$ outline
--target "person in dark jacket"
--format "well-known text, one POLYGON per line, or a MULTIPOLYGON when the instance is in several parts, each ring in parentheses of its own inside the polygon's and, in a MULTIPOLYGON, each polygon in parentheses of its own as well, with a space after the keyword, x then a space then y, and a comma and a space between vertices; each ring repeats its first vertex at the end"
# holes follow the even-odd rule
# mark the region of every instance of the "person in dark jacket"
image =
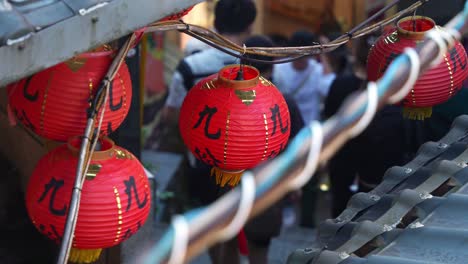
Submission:
MULTIPOLYGON (((357 182, 359 192, 367 192, 374 188, 381 180, 386 170, 392 166, 404 164, 405 160, 406 146, 405 123, 399 106, 389 105, 380 110, 369 125, 360 135, 349 141, 342 147, 328 163, 332 197, 332 215, 336 218, 346 207, 347 203, 353 192, 350 187, 357 182)), ((331 86, 328 96, 325 101, 323 117, 328 118, 335 114, 347 96, 356 91, 365 90, 367 85, 366 65, 368 52, 375 39, 373 35, 354 40, 352 52, 354 59, 352 73, 336 77, 331 86)))

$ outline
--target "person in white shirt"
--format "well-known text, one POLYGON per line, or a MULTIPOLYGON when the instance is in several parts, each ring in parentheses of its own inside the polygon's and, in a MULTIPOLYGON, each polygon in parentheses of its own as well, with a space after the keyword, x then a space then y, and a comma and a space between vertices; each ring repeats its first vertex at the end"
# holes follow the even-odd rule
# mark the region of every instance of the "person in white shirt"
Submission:
MULTIPOLYGON (((320 113, 323 100, 327 95, 331 84, 335 78, 335 76, 328 64, 319 62, 313 56, 308 56, 289 63, 280 64, 276 64, 273 71, 273 79, 278 88, 282 93, 293 97, 298 105, 303 119, 306 125, 315 120, 320 120, 320 113)), ((315 36, 313 33, 306 31, 297 31, 290 37, 289 46, 308 46, 317 44, 315 36)))

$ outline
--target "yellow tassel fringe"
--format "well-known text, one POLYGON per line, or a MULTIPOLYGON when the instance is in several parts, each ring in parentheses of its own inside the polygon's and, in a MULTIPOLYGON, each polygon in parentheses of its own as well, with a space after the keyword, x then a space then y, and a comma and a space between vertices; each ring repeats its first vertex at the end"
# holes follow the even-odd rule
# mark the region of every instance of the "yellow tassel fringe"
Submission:
POLYGON ((414 120, 423 120, 432 116, 432 107, 417 107, 419 108, 404 107, 403 110, 403 116, 406 118, 414 120))
POLYGON ((239 183, 244 170, 236 171, 229 171, 223 170, 217 167, 213 167, 211 170, 211 176, 215 175, 216 177, 216 184, 222 186, 220 187, 224 187, 227 183, 228 184, 233 187, 238 185, 239 183))
POLYGON ((98 260, 100 256, 102 249, 84 249, 72 248, 70 252, 69 262, 78 263, 80 264, 83 263, 92 263, 98 260))

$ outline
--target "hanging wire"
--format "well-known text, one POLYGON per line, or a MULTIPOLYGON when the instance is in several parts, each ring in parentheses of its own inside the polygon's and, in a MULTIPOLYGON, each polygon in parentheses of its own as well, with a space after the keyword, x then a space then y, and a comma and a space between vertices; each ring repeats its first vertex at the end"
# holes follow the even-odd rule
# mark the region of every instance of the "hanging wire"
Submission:
POLYGON ((353 39, 361 37, 381 29, 385 26, 395 21, 405 14, 411 13, 430 0, 419 0, 412 5, 390 17, 366 27, 365 26, 372 22, 379 16, 400 2, 400 0, 394 0, 394 1, 369 18, 364 21, 343 35, 328 43, 324 44, 319 43, 311 46, 293 47, 249 47, 245 50, 245 54, 250 55, 258 55, 279 58, 272 61, 251 58, 243 55, 244 49, 216 32, 210 30, 196 25, 188 24, 182 21, 166 21, 153 23, 146 27, 146 32, 173 30, 178 30, 199 40, 225 53, 237 58, 256 63, 275 64, 290 62, 301 58, 305 56, 318 54, 332 51, 353 39))
MULTIPOLYGON (((353 128, 362 120, 365 113, 372 113, 375 105, 369 98, 375 97, 374 84, 377 88, 378 101, 377 105, 381 107, 390 100, 401 99, 405 94, 399 92, 414 84, 418 76, 424 73, 430 66, 431 62, 447 51, 447 49, 453 47, 455 38, 460 39, 460 31, 465 31, 465 22, 468 16, 468 0, 464 10, 446 25, 448 33, 443 35, 437 30, 431 30, 426 36, 426 40, 415 48, 408 49, 392 62, 381 79, 376 83, 370 83, 367 91, 358 93, 348 98, 335 116, 318 125, 322 128, 317 130, 317 123, 312 123, 312 127, 302 129, 282 154, 270 162, 252 171, 255 176, 255 200, 250 213, 250 218, 257 214, 289 192, 296 175, 301 174, 308 160, 314 160, 312 149, 318 147, 320 151, 315 165, 326 162, 353 134, 353 128), (316 135, 323 132, 322 140, 318 140, 316 135), (371 91, 374 95, 367 94, 371 91), (444 41, 436 41, 440 38, 444 41)), ((218 233, 235 216, 243 194, 239 188, 235 188, 207 207, 188 212, 184 216, 189 226, 189 244, 184 256, 181 261, 187 261, 218 241, 218 233)), ((173 225, 156 245, 149 251, 145 253, 143 263, 163 263, 172 250, 175 229, 173 225)), ((293 184, 296 189, 302 184, 293 184)))

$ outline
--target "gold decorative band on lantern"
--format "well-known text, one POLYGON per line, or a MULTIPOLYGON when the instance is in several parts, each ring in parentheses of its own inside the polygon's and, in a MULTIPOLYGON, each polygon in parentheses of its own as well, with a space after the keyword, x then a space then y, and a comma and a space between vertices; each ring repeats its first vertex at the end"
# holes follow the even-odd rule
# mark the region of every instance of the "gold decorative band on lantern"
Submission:
POLYGON ((434 28, 436 25, 434 21, 431 18, 422 16, 409 16, 403 18, 399 20, 397 24, 397 28, 398 34, 406 38, 414 40, 420 40, 424 39, 424 36, 426 32, 434 28))
POLYGON ((80 54, 77 55, 73 58, 91 58, 107 56, 112 55, 116 53, 116 50, 111 47, 110 45, 106 44, 103 45, 96 48, 80 54))
MULTIPOLYGON (((102 137, 97 141, 100 143, 101 149, 99 150, 95 150, 91 158, 93 161, 104 160, 108 159, 115 155, 115 145, 114 141, 107 137, 102 137)), ((70 138, 67 143, 68 148, 72 153, 74 156, 78 157, 79 153, 79 149, 81 148, 82 138, 82 136, 77 136, 70 138)))
POLYGON ((243 80, 236 80, 239 70, 240 72, 241 65, 235 64, 237 65, 230 65, 226 66, 219 71, 217 80, 216 81, 220 86, 229 88, 238 89, 254 88, 259 82, 260 75, 259 71, 255 68, 251 66, 246 65, 242 65, 243 71, 243 80))

